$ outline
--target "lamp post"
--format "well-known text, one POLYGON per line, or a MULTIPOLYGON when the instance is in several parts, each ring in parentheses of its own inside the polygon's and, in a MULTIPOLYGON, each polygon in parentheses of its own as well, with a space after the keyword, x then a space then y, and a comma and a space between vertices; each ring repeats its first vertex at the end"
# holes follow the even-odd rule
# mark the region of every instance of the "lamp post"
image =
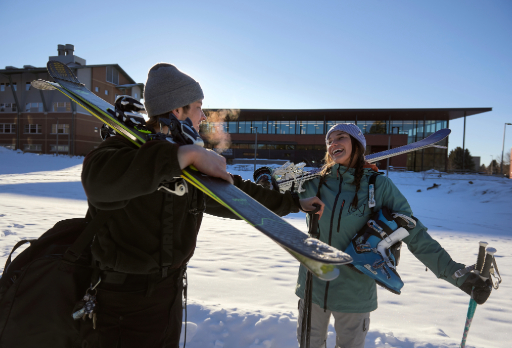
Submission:
POLYGON ((505 137, 506 125, 512 125, 512 123, 505 123, 504 125, 504 129, 503 144, 502 149, 501 166, 500 171, 503 176, 503 159, 504 151, 505 137))
POLYGON ((254 162, 254 171, 256 171, 256 167, 257 153, 257 137, 258 131, 257 133, 258 127, 251 127, 256 129, 255 140, 255 145, 254 162))

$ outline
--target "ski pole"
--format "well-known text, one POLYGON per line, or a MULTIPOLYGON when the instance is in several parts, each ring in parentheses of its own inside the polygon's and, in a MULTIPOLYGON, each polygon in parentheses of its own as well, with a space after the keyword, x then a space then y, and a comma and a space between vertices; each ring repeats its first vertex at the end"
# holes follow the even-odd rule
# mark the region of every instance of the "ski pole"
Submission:
MULTIPOLYGON (((479 276, 485 280, 489 278, 490 274, 490 269, 493 263, 493 259, 496 249, 492 248, 488 248, 485 251, 486 242, 480 242, 479 252, 475 271, 479 276)), ((462 341, 460 347, 460 348, 464 348, 466 343, 467 337, 477 305, 476 301, 472 297, 469 303, 466 321, 465 324, 462 341)))
MULTIPOLYGON (((310 348, 311 321, 312 301, 312 283, 313 277, 312 273, 308 269, 307 273, 304 294, 303 311, 302 316, 303 314, 301 325, 301 337, 300 348, 310 348)), ((310 219, 309 235, 313 238, 318 238, 318 215, 316 214, 320 209, 320 205, 314 203, 315 209, 312 211, 308 212, 310 219)))

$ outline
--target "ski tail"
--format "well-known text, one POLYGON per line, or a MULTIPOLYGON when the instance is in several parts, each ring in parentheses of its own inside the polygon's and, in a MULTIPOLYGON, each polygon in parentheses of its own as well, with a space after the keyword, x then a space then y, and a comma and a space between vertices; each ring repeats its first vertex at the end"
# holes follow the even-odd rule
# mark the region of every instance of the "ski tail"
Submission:
POLYGON ((438 131, 422 140, 415 143, 408 144, 403 146, 380 152, 366 156, 364 157, 368 163, 374 163, 381 160, 396 156, 414 151, 422 150, 423 149, 434 146, 437 147, 435 144, 441 141, 447 137, 451 133, 451 129, 443 129, 438 131))

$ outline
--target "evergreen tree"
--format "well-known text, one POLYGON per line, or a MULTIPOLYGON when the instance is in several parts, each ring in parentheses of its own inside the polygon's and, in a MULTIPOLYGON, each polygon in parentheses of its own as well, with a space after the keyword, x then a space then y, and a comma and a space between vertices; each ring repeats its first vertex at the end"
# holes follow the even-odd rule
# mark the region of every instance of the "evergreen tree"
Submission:
POLYGON ((465 149, 464 154, 464 169, 463 166, 463 150, 460 146, 450 151, 448 158, 451 170, 462 170, 462 169, 470 171, 474 170, 475 166, 470 153, 468 149, 465 149))

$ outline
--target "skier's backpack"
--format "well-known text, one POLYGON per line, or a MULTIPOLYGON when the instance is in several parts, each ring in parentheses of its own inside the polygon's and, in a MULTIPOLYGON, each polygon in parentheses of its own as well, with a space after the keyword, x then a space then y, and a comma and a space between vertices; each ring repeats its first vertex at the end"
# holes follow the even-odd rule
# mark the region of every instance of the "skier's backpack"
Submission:
POLYGON ((81 300, 90 284, 93 270, 89 246, 96 232, 109 218, 111 212, 101 211, 94 219, 88 222, 85 218, 62 220, 36 240, 22 240, 15 245, 7 260, 0 283, 0 348, 23 347, 50 347, 54 348, 67 347, 81 347, 79 340, 79 321, 75 321, 72 317, 74 306, 81 300), (19 247, 27 242, 31 245, 11 261, 12 253, 19 247))

